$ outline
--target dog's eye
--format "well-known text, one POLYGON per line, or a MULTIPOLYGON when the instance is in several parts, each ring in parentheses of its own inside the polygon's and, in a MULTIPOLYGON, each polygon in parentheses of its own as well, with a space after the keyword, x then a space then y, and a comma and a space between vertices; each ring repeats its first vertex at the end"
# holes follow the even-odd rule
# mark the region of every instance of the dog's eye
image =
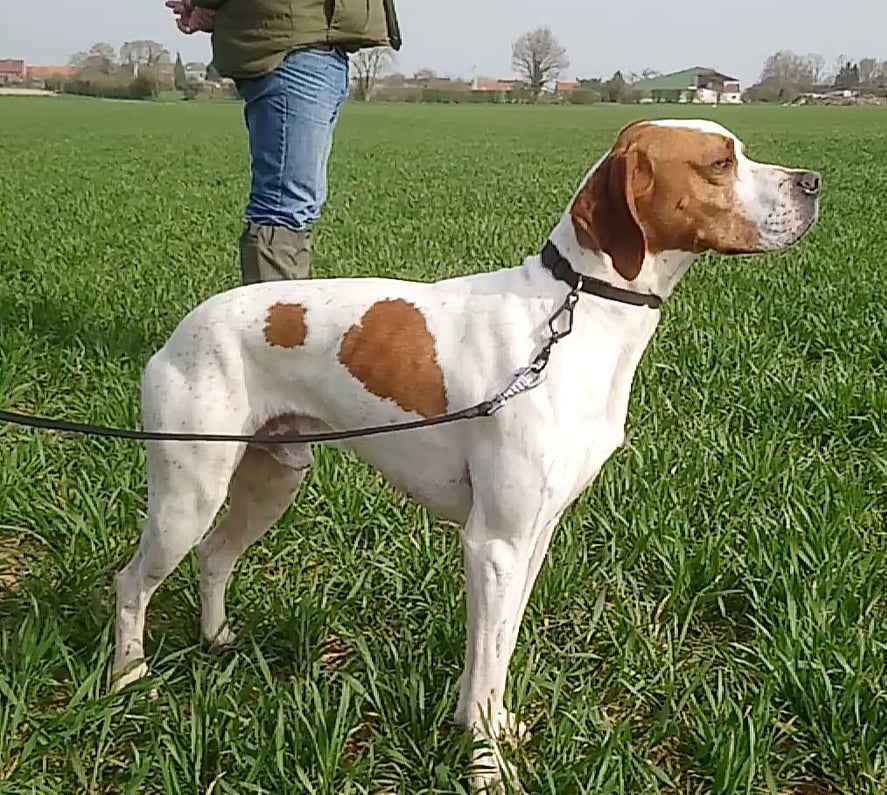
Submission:
POLYGON ((727 157, 714 162, 712 166, 715 170, 722 171, 729 169, 733 164, 733 157, 727 157))

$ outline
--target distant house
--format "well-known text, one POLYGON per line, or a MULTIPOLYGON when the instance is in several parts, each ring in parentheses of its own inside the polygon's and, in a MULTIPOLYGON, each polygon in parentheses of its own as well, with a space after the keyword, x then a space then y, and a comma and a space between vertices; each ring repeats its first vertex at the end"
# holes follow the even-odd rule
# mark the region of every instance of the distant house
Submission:
POLYGON ((0 83, 4 83, 19 82, 25 79, 25 61, 16 59, 0 59, 0 83))
POLYGON ((189 62, 184 65, 185 76, 187 81, 202 82, 206 81, 207 71, 207 65, 201 62, 189 62))
MULTIPOLYGON (((446 101, 471 90, 471 85, 467 81, 420 72, 409 76, 399 73, 378 77, 372 86, 371 95, 389 101, 446 101)), ((350 78, 349 94, 353 96, 362 97, 359 77, 352 71, 350 78)))
POLYGON ((660 102, 714 104, 742 104, 742 94, 739 80, 710 68, 694 67, 685 70, 638 81, 630 87, 639 94, 641 102, 660 102))
MULTIPOLYGON (((392 73, 394 74, 378 76, 375 81, 375 86, 396 89, 414 88, 420 85, 420 81, 413 77, 409 77, 401 73, 392 73)), ((356 81, 359 80, 359 76, 352 72, 351 78, 356 81)))
POLYGON ((470 90, 480 92, 493 92, 506 93, 510 91, 517 85, 522 84, 522 81, 509 79, 492 79, 479 77, 475 77, 472 81, 470 90))
MULTIPOLYGON (((475 77, 472 81, 470 90, 485 93, 500 93, 505 94, 528 87, 526 81, 521 79, 494 79, 475 77)), ((547 83, 541 90, 546 94, 553 94, 557 96, 564 96, 581 87, 579 81, 565 81, 557 80, 553 83, 547 83)))
POLYGON ((580 87, 579 81, 561 81, 559 80, 555 82, 554 89, 554 94, 568 94, 580 87))
POLYGON ((47 79, 56 78, 68 78, 76 76, 78 72, 78 67, 70 65, 44 66, 40 65, 28 65, 26 68, 26 78, 32 82, 37 84, 44 83, 47 79))

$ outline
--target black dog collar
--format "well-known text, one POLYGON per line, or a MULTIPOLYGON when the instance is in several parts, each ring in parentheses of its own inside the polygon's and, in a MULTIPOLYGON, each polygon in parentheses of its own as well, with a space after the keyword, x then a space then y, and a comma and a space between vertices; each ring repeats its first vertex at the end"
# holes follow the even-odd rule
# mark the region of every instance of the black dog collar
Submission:
POLYGON ((661 298, 654 294, 644 294, 617 287, 602 280, 582 275, 576 272, 551 241, 547 241, 541 253, 541 260, 544 267, 557 279, 566 283, 574 290, 611 300, 635 306, 645 306, 655 309, 660 308, 663 302, 661 298))

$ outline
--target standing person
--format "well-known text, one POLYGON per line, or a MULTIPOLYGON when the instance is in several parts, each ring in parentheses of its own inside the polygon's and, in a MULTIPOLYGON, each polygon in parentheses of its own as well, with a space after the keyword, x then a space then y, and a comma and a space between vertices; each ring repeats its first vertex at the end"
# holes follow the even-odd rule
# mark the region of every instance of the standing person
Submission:
POLYGON ((393 0, 168 0, 165 5, 175 13, 179 29, 188 35, 200 31, 212 33, 213 64, 221 76, 233 79, 244 106, 251 164, 251 187, 239 243, 242 283, 309 277, 312 225, 318 219, 327 194, 327 164, 338 114, 348 92, 348 53, 367 47, 384 46, 399 50, 401 41, 393 0))

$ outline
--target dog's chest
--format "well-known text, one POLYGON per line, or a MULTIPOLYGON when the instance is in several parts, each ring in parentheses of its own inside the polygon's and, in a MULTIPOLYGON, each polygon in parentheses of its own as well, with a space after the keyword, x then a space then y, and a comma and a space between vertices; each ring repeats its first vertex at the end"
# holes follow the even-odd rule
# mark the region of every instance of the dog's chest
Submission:
POLYGON ((599 354, 595 361, 590 362, 584 374, 587 379, 572 378, 574 389, 571 393, 562 386, 553 400, 556 405, 552 425, 544 433, 549 439, 549 456, 557 462, 564 493, 570 503, 592 484, 608 460, 623 443, 631 374, 621 372, 616 365, 618 354, 611 355, 608 362, 599 354))
POLYGON ((391 485, 443 519, 459 523, 465 522, 471 508, 472 494, 467 462, 455 443, 451 427, 446 435, 439 431, 421 432, 410 432, 385 438, 354 440, 347 447, 380 472, 391 485))
POLYGON ((595 428, 589 438, 589 442, 583 464, 579 472, 579 490, 583 489, 590 485, 597 476, 604 465, 621 446, 624 442, 624 427, 622 423, 616 424, 606 421, 595 428))

